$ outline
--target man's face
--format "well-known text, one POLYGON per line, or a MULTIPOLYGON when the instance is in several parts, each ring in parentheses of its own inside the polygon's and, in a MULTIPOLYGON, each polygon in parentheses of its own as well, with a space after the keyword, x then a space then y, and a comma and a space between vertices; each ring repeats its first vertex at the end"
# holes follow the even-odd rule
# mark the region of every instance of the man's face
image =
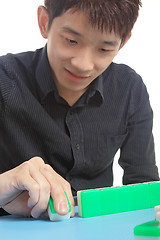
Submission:
POLYGON ((93 28, 88 21, 88 19, 83 12, 74 12, 74 13, 69 10, 59 17, 55 18, 53 21, 47 36, 48 40, 47 50, 49 62, 52 69, 54 73, 59 94, 63 97, 63 93, 70 94, 77 94, 77 96, 81 96, 86 90, 91 82, 107 69, 118 52, 121 44, 121 39, 113 33, 102 32, 96 28, 93 28))

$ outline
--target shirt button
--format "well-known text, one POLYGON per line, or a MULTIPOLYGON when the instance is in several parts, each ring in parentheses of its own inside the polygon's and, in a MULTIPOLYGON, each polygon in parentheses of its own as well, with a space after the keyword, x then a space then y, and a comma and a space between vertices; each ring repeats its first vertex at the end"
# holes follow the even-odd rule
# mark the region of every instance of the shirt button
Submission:
POLYGON ((80 145, 78 144, 76 144, 76 149, 79 150, 80 149, 80 145))
POLYGON ((72 181, 72 177, 70 176, 68 177, 69 181, 72 181))

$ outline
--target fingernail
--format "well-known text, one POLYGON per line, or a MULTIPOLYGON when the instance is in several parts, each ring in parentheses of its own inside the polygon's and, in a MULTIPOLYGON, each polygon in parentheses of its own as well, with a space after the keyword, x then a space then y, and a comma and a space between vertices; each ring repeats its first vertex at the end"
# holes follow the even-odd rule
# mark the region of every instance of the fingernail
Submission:
POLYGON ((33 218, 37 218, 41 215, 37 212, 32 213, 31 211, 31 215, 33 218))
POLYGON ((69 210, 68 205, 67 203, 62 201, 62 202, 59 203, 58 208, 59 212, 63 214, 67 214, 69 210))
POLYGON ((75 215, 74 206, 72 206, 71 217, 74 217, 75 215))

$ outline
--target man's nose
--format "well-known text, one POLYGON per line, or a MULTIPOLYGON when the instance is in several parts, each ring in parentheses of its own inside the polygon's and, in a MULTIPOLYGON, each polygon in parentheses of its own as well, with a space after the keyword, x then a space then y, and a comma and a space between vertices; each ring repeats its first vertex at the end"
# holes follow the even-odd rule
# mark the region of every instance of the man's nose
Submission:
POLYGON ((71 59, 71 63, 73 67, 77 69, 80 73, 82 72, 87 74, 88 72, 88 74, 93 70, 94 66, 94 62, 93 55, 88 51, 83 51, 79 53, 71 59))

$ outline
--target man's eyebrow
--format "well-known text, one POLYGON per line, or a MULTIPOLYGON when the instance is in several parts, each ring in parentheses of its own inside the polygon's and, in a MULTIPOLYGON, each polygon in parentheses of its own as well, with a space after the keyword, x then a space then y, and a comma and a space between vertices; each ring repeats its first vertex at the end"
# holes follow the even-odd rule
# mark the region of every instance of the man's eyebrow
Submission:
POLYGON ((84 36, 80 33, 76 31, 68 26, 63 26, 62 29, 63 30, 66 32, 73 34, 77 36, 83 37, 84 36))
MULTIPOLYGON (((70 33, 80 37, 82 37, 84 36, 80 33, 71 28, 72 27, 67 26, 63 26, 62 29, 63 30, 68 33, 70 33)), ((113 46, 114 47, 118 45, 118 43, 115 39, 115 41, 102 41, 101 43, 106 45, 113 46)))
POLYGON ((102 43, 110 46, 114 46, 113 47, 118 45, 118 42, 116 41, 103 41, 102 43))

